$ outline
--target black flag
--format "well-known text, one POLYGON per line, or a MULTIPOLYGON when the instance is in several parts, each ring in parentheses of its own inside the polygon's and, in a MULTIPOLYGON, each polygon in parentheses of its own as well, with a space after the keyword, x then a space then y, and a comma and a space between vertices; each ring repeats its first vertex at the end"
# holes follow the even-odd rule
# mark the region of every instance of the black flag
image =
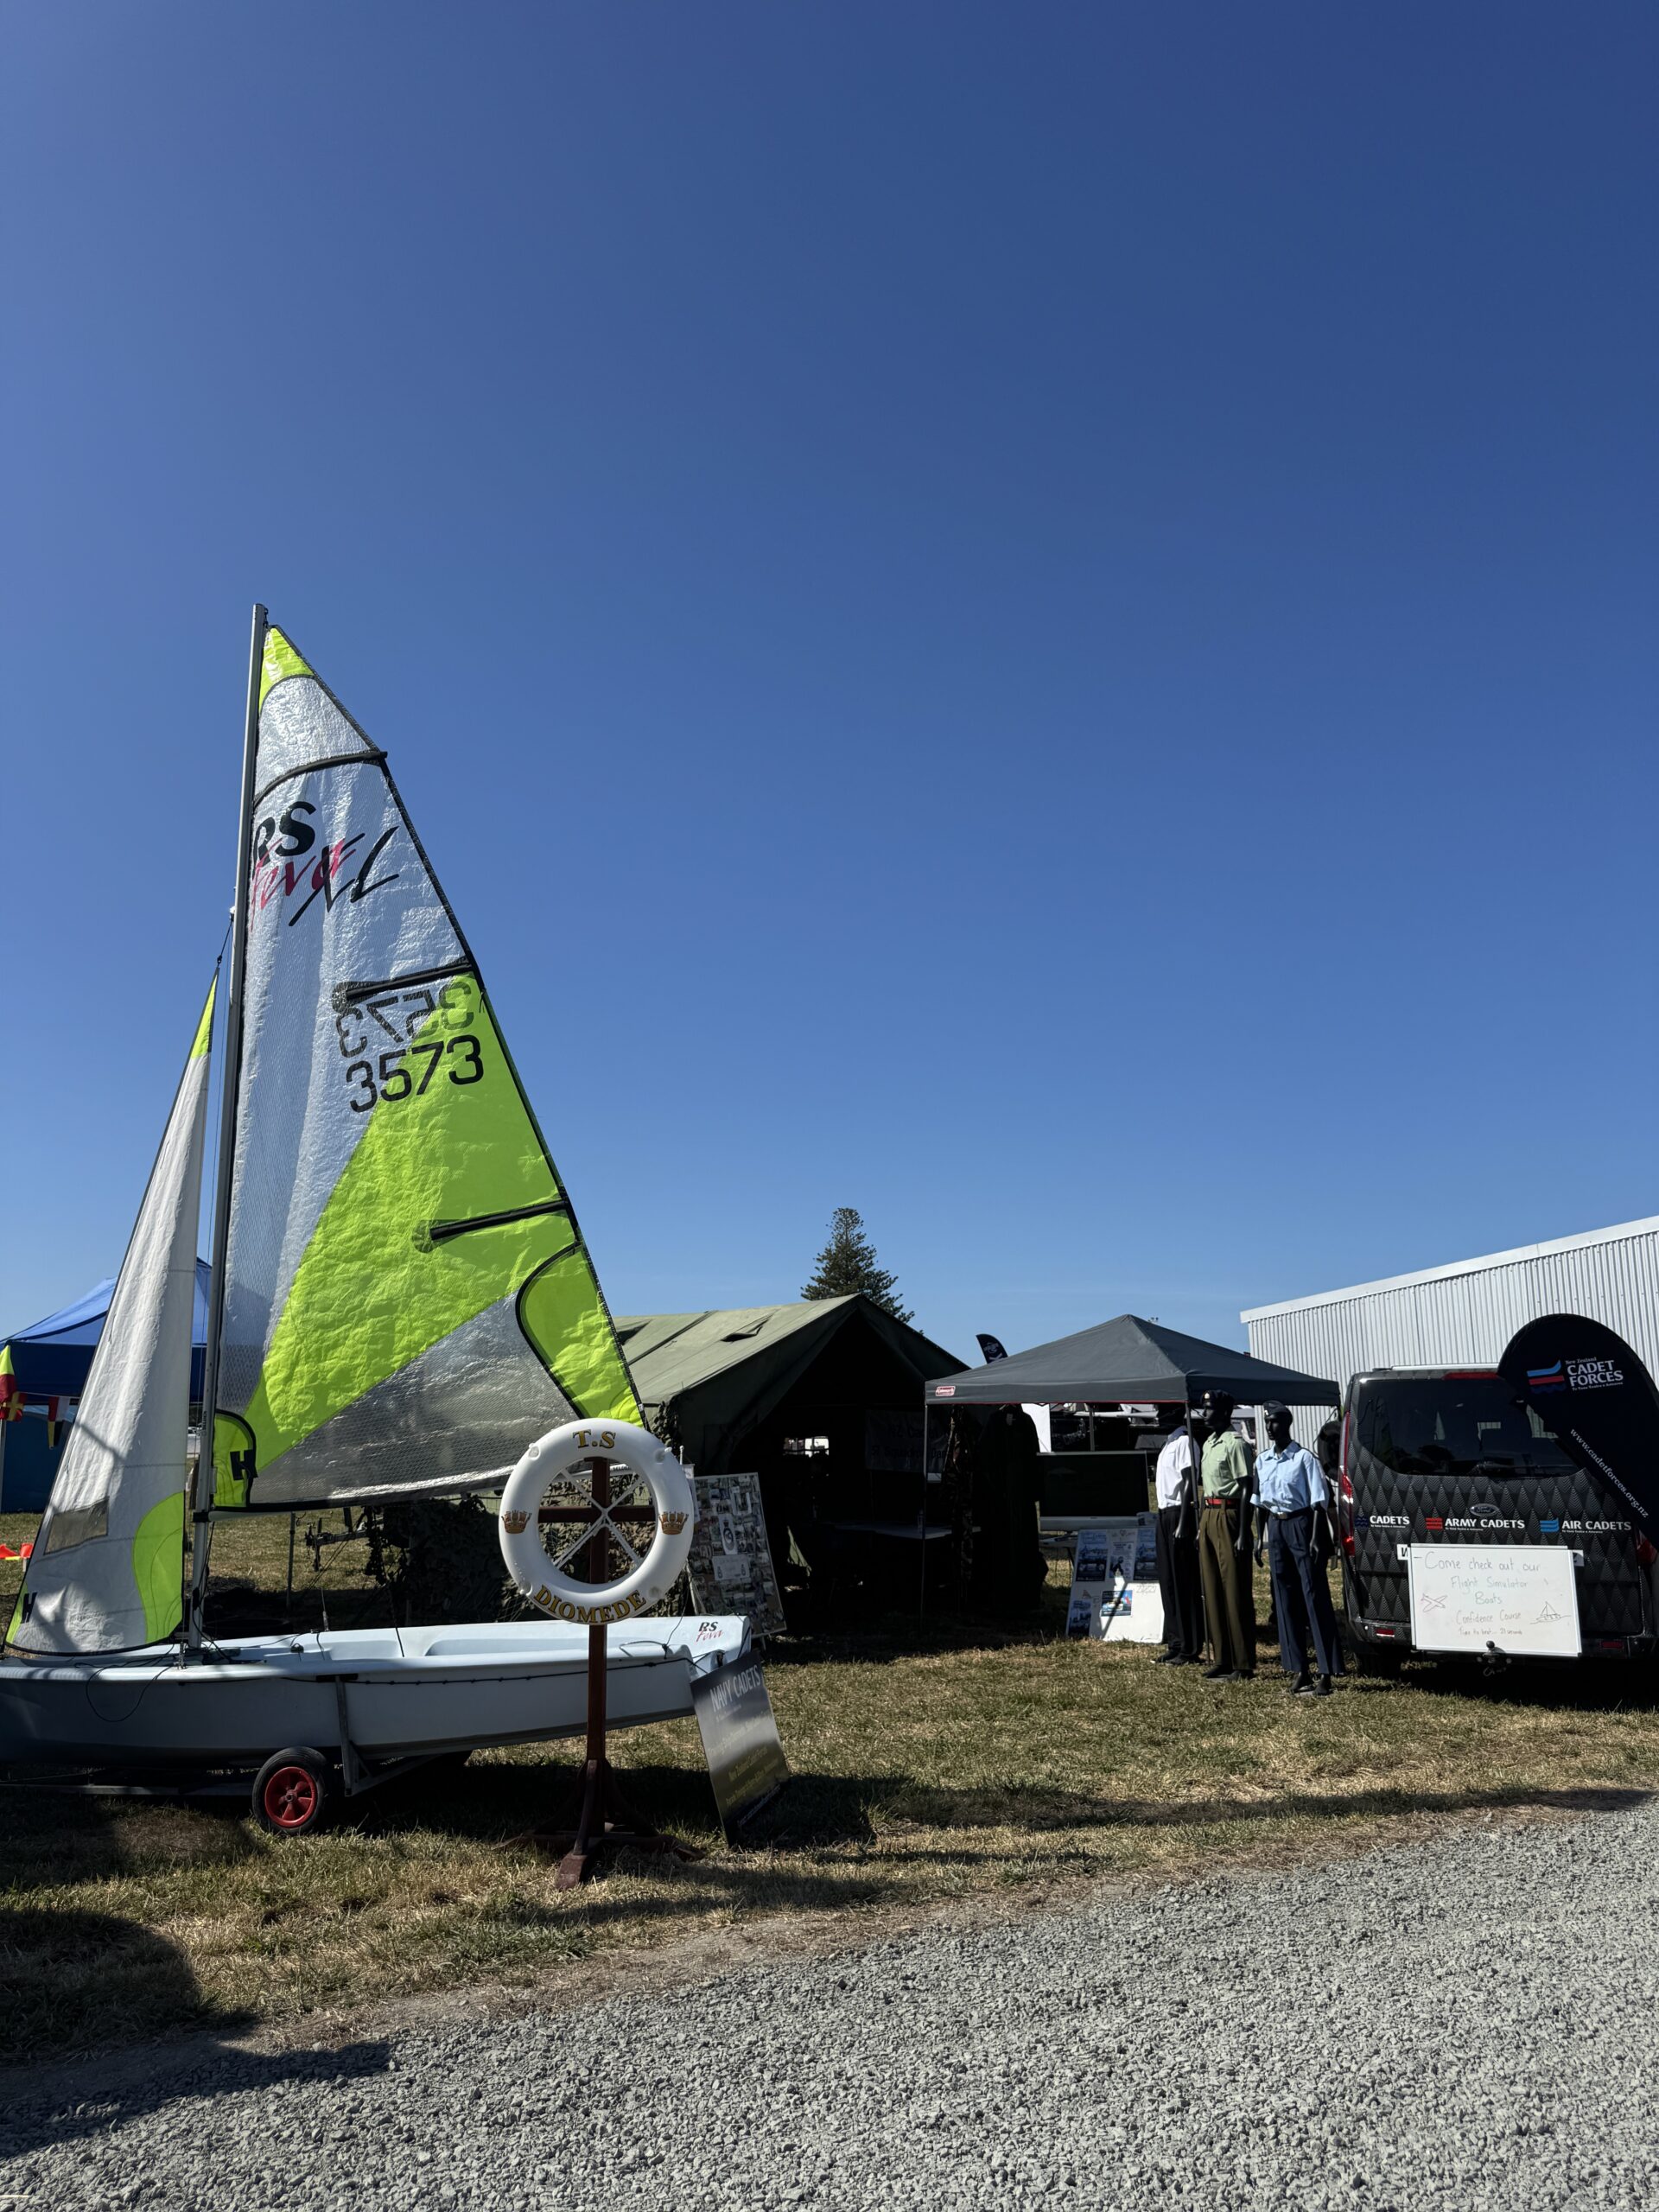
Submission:
POLYGON ((983 1333, 978 1333, 977 1339, 984 1363, 988 1363, 1006 1358, 1007 1355, 1005 1348, 997 1338, 983 1333))
POLYGON ((1639 1357, 1621 1338, 1599 1322, 1578 1315, 1553 1315, 1527 1324, 1515 1335, 1499 1362, 1499 1370, 1518 1397, 1588 1474, 1617 1494, 1650 1541, 1659 1544, 1659 1393, 1639 1357))

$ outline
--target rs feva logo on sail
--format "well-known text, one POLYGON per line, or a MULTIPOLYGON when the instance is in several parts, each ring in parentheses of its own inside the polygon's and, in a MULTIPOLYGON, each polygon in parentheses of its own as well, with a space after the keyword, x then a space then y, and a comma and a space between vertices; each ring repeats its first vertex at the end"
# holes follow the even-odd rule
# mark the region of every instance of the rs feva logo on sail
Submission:
POLYGON ((314 804, 302 798, 293 801, 279 817, 267 817, 256 827, 250 898, 255 912, 262 912, 279 895, 286 901, 303 888, 308 894, 285 916, 290 926, 296 925, 321 898, 327 911, 340 895, 355 902, 396 880, 397 871, 376 874, 377 865, 397 834, 395 829, 384 831, 343 886, 338 881, 345 864, 365 842, 365 831, 334 839, 314 862, 307 860, 317 843, 314 804))

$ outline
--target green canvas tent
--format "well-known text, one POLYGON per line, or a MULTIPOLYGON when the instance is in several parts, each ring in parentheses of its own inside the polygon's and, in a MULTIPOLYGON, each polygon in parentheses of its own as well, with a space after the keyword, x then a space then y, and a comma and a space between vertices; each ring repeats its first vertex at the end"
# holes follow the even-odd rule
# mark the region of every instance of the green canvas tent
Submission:
POLYGON ((849 1585, 883 1585, 908 1594, 920 1583, 919 1545, 948 1543, 950 1531, 925 1510, 922 1403, 926 1385, 960 1365, 951 1354, 859 1293, 820 1301, 666 1315, 618 1317, 616 1325, 646 1418, 674 1443, 699 1476, 750 1471, 760 1475, 774 1559, 786 1577, 791 1554, 810 1569, 814 1591, 834 1592, 849 1585))
POLYGON ((755 1448, 774 1435, 824 1434, 817 1417, 915 1412, 924 1384, 959 1367, 952 1355, 859 1293, 836 1298, 758 1307, 618 1318, 616 1325, 641 1402, 654 1426, 666 1415, 682 1452, 701 1474, 753 1470, 755 1448))

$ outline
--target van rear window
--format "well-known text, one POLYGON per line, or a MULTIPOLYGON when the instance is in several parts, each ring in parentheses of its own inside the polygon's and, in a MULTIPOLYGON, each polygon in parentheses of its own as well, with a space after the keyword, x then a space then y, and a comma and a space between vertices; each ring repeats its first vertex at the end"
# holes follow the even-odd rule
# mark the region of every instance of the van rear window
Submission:
POLYGON ((1495 1476, 1572 1473, 1575 1464, 1528 1407, 1516 1403, 1511 1388, 1501 1377, 1446 1377, 1380 1379, 1363 1385, 1356 1416, 1359 1444, 1390 1470, 1402 1475, 1463 1475, 1478 1471, 1495 1476))

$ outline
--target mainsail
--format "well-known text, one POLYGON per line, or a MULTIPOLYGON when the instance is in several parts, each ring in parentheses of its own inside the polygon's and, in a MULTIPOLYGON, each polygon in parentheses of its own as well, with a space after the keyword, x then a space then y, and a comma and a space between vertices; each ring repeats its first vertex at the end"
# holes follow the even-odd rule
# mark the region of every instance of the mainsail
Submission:
POLYGON ((626 1363, 570 1205, 507 1053, 471 953, 414 833, 385 760, 284 635, 267 630, 258 712, 246 942, 214 1449, 216 1510, 326 1503, 420 1491, 455 1491, 499 1478, 537 1435, 573 1416, 640 1418, 626 1363))
POLYGON ((171 1637, 181 1625, 195 1258, 213 995, 210 990, 122 1267, 11 1623, 10 1641, 21 1650, 43 1656, 132 1649, 171 1637))

